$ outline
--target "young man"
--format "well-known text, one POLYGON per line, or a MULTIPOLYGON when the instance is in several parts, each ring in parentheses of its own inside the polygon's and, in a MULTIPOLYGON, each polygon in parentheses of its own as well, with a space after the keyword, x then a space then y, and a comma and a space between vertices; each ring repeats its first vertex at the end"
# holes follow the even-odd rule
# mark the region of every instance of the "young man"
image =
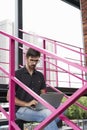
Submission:
MULTIPOLYGON (((28 87, 33 90, 33 91, 39 95, 42 93, 46 93, 45 92, 46 87, 44 78, 43 74, 35 69, 36 66, 39 61, 40 57, 40 52, 37 51, 31 48, 29 48, 26 54, 26 65, 24 67, 20 69, 15 72, 15 76, 28 87)), ((34 110, 30 107, 34 106, 35 108, 35 106, 38 102, 29 94, 19 86, 16 83, 15 97, 16 113, 16 118, 21 119, 27 121, 35 121, 40 122, 42 121, 51 114, 51 111, 49 109, 45 109, 37 111, 34 110)), ((53 121, 44 128, 44 130, 58 130, 58 128, 55 120, 53 121)), ((7 101, 9 97, 9 96, 8 94, 7 97, 7 101)))

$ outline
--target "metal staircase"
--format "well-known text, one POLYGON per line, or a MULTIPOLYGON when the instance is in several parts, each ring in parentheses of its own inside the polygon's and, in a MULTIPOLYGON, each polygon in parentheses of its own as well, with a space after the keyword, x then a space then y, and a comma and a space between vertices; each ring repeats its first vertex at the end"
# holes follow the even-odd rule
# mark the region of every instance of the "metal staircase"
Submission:
MULTIPOLYGON (((0 106, 0 110, 6 117, 9 122, 9 130, 16 130, 14 129, 20 130, 15 122, 14 104, 15 88, 15 83, 19 84, 20 88, 21 87, 30 94, 36 99, 52 111, 52 114, 46 119, 37 126, 36 127, 34 130, 39 130, 43 128, 55 118, 58 116, 61 120, 62 120, 74 130, 81 130, 81 128, 62 114, 69 106, 75 103, 79 108, 80 106, 83 110, 87 110, 87 108, 75 101, 79 98, 86 93, 87 89, 87 82, 85 76, 86 72, 87 74, 87 69, 84 64, 82 64, 82 57, 84 57, 87 55, 80 51, 78 51, 73 49, 60 44, 61 43, 54 40, 39 36, 39 38, 41 38, 43 42, 44 43, 48 43, 48 41, 51 43, 53 43, 55 48, 57 48, 56 45, 59 46, 60 46, 68 50, 78 54, 80 55, 80 60, 81 62, 79 63, 72 62, 72 61, 65 58, 59 56, 56 51, 54 52, 48 51, 46 47, 45 49, 45 44, 41 46, 39 46, 16 37, 6 33, 2 31, 0 31, 0 35, 1 35, 4 37, 8 37, 9 39, 9 47, 10 45, 9 52, 9 65, 10 69, 9 72, 1 66, 0 67, 0 71, 1 71, 6 74, 9 78, 10 98, 9 107, 9 114, 6 113, 4 109, 0 106), (46 80, 47 72, 49 75, 49 72, 55 72, 57 78, 55 81, 53 80, 58 87, 59 84, 58 73, 60 73, 60 71, 65 74, 68 74, 69 78, 69 86, 71 86, 71 82, 70 78, 71 74, 75 79, 79 79, 82 86, 75 91, 71 96, 66 96, 68 95, 64 94, 66 99, 67 99, 58 109, 54 109, 50 104, 45 102, 37 95, 31 90, 26 88, 28 87, 22 83, 17 79, 16 78, 14 74, 15 72, 15 41, 18 42, 23 45, 26 46, 25 50, 22 48, 20 49, 23 49, 23 53, 25 54, 24 52, 26 49, 27 47, 31 47, 39 51, 43 54, 43 72, 46 80), (74 73, 72 73, 72 68, 75 68, 82 72, 80 74, 74 73), (61 67, 61 65, 62 64, 65 64, 67 67, 68 65, 67 69, 61 67), (50 67, 48 67, 47 64, 48 62, 48 65, 53 65, 50 67), (51 67, 54 66, 55 66, 55 69, 51 67), (51 60, 54 61, 55 62, 50 62, 52 61, 51 60), (58 61, 58 64, 57 62, 58 61)), ((49 84, 51 83, 51 78, 50 76, 47 80, 47 86, 53 90, 59 93, 62 93, 58 88, 52 87, 56 85, 49 84)), ((38 37, 38 35, 31 35, 34 37, 38 37)), ((37 67, 41 70, 42 70, 42 67, 37 67)), ((22 31, 24 34, 24 31, 23 30, 19 30, 22 31)), ((25 33, 27 34, 26 31, 25 33)), ((21 64, 20 66, 22 66, 21 64)), ((64 82, 65 84, 65 81, 64 82)))

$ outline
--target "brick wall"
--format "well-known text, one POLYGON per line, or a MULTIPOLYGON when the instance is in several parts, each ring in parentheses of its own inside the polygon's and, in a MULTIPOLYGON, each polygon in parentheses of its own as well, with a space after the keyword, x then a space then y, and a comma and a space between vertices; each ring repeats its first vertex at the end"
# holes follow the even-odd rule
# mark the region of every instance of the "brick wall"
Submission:
MULTIPOLYGON (((83 34, 84 36, 83 35, 84 41, 84 45, 85 53, 87 53, 87 0, 80 0, 81 10, 82 18, 83 30, 83 34)), ((87 58, 85 58, 85 61, 87 67, 87 58)))

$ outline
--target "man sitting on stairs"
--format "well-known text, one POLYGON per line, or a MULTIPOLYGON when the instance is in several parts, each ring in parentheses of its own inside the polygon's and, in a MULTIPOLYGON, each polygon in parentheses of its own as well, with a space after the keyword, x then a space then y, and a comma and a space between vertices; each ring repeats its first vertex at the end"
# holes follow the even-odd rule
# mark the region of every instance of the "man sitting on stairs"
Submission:
MULTIPOLYGON (((35 69, 38 62, 39 62, 40 56, 40 52, 37 51, 31 48, 29 48, 26 53, 26 65, 23 67, 17 70, 16 69, 15 76, 28 87, 32 90, 39 95, 42 93, 45 93, 46 87, 44 78, 43 74, 35 69)), ((46 118, 51 114, 51 111, 49 109, 45 109, 37 111, 33 109, 38 102, 29 94, 24 90, 17 84, 16 83, 15 96, 15 100, 16 114, 16 118, 27 121, 41 122, 42 121, 46 118)), ((54 120, 45 127, 44 130, 58 130, 57 121, 57 119, 54 120)), ((8 90, 7 97, 7 101, 9 98, 9 92, 8 90)))

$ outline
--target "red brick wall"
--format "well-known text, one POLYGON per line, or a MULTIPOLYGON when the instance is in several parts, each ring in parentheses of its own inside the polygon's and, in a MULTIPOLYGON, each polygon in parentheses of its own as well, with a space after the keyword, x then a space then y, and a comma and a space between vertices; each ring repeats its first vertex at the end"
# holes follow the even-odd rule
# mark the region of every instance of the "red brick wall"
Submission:
MULTIPOLYGON (((80 0, 81 10, 82 18, 83 30, 83 34, 84 36, 83 35, 84 41, 84 45, 85 53, 87 53, 87 0, 80 0)), ((87 58, 85 58, 85 61, 87 67, 87 58)))

